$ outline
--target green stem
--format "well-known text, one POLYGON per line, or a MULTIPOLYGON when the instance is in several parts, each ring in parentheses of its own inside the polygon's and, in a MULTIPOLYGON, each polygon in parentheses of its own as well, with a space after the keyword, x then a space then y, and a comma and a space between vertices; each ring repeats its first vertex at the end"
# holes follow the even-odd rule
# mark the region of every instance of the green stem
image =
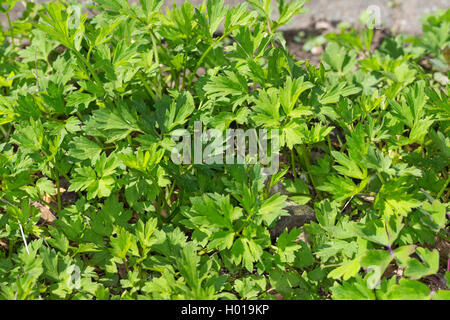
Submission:
POLYGON ((5 141, 9 140, 8 139, 8 135, 6 131, 3 127, 4 126, 0 126, 0 130, 1 130, 4 137, 5 137, 4 140, 5 141))
POLYGON ((221 41, 230 33, 228 32, 229 33, 225 33, 220 37, 213 42, 202 55, 189 78, 188 85, 187 84, 188 89, 190 87, 195 76, 197 71, 201 66, 208 53, 221 41))
POLYGON ((290 151, 291 163, 292 173, 294 178, 298 177, 296 176, 295 163, 295 161, 294 151, 293 147, 290 151))
POLYGON ((87 54, 87 61, 89 61, 90 60, 90 56, 93 48, 94 47, 90 46, 87 54))
POLYGON ((62 173, 62 174, 67 181, 68 182, 71 180, 66 173, 62 173))
POLYGON ((11 40, 13 49, 15 49, 15 43, 14 30, 10 17, 9 12, 6 13, 6 14, 8 22, 10 32, 11 36, 11 40))
POLYGON ((439 199, 443 194, 447 188, 448 185, 450 181, 450 177, 449 176, 441 189, 438 194, 436 198, 439 199))
POLYGON ((331 153, 332 149, 333 151, 330 137, 328 134, 327 138, 327 142, 329 150, 330 154, 331 153))
POLYGON ((9 258, 11 258, 13 253, 13 249, 15 244, 15 240, 13 239, 12 238, 9 242, 9 258))
POLYGON ((304 170, 310 181, 316 191, 317 187, 310 169, 310 157, 309 152, 310 152, 309 148, 304 145, 300 145, 296 150, 304 165, 304 170))
MULTIPOLYGON (((152 48, 155 61, 155 62, 159 69, 160 67, 160 62, 159 57, 158 48, 155 35, 153 31, 151 30, 150 29, 150 33, 152 44, 152 48)), ((157 92, 158 98, 161 98, 162 94, 161 79, 161 74, 162 73, 158 72, 157 77, 157 92)), ((161 44, 162 49, 164 50, 164 49, 161 44)))
POLYGON ((59 212, 62 208, 61 196, 60 187, 59 173, 57 168, 56 165, 57 164, 53 164, 55 165, 55 176, 57 191, 57 204, 58 208, 57 212, 59 212))
POLYGON ((160 61, 159 63, 159 58, 158 49, 156 41, 156 37, 153 31, 154 30, 150 30, 150 34, 153 48, 152 47, 154 54, 155 62, 159 67, 160 61))
MULTIPOLYGON (((169 53, 166 50, 165 51, 163 46, 161 46, 163 54, 166 58, 168 65, 170 68, 169 72, 170 72, 171 81, 173 80, 175 83, 175 78, 177 77, 175 71, 174 72, 175 67, 171 64, 169 53)), ((166 82, 165 80, 164 82, 166 82)))
POLYGON ((266 17, 267 27, 270 35, 274 34, 273 33, 273 30, 272 32, 270 17, 268 16, 266 17))
POLYGON ((171 197, 173 193, 175 187, 175 183, 173 183, 169 191, 168 198, 169 202, 171 199, 171 197))
POLYGON ((382 183, 383 184, 385 184, 385 181, 381 174, 381 173, 378 172, 377 175, 380 180, 382 183))
POLYGON ((149 95, 153 101, 156 101, 156 99, 155 95, 149 86, 144 77, 141 70, 140 69, 137 73, 138 76, 144 86, 144 87, 149 95))
POLYGON ((162 202, 161 206, 160 204, 159 206, 159 197, 157 201, 158 203, 158 214, 160 217, 160 210, 163 205, 166 210, 166 214, 169 215, 169 212, 171 208, 166 200, 166 196, 164 191, 158 184, 154 176, 149 175, 149 177, 151 180, 159 190, 159 194, 157 195, 161 194, 162 202))
POLYGON ((56 212, 58 212, 58 209, 48 202, 41 198, 40 201, 42 202, 56 212))
POLYGON ((94 69, 87 59, 79 52, 77 50, 73 49, 73 51, 78 58, 84 63, 93 77, 98 86, 102 87, 102 83, 99 78, 94 69))
POLYGON ((180 90, 179 85, 180 87, 180 72, 176 72, 175 74, 174 72, 174 80, 173 78, 174 84, 174 89, 179 90, 180 90))
POLYGON ((183 72, 182 83, 182 88, 186 87, 185 86, 186 76, 186 70, 188 69, 184 68, 183 72))

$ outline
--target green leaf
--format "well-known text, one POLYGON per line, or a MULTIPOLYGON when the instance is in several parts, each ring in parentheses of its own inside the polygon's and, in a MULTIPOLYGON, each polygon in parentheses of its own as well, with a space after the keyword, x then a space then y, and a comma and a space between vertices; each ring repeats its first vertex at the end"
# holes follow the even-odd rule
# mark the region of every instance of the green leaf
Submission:
POLYGON ((70 149, 69 150, 69 156, 81 161, 89 159, 91 160, 91 164, 94 164, 99 158, 101 151, 102 153, 102 148, 95 142, 85 137, 81 136, 78 136, 73 139, 69 145, 70 149))
POLYGON ((224 196, 217 194, 206 194, 200 197, 195 197, 191 198, 192 207, 192 211, 196 216, 189 214, 191 213, 186 213, 187 217, 191 217, 191 223, 199 227, 222 228, 233 230, 233 221, 239 217, 242 213, 240 212, 239 208, 235 208, 231 205, 229 196, 224 196))
POLYGON ((293 111, 294 107, 298 100, 300 95, 305 91, 313 87, 313 84, 304 80, 303 78, 298 78, 293 80, 291 77, 287 77, 286 82, 284 86, 280 91, 280 102, 284 112, 285 112, 286 116, 290 116, 292 111, 293 111))
POLYGON ((415 252, 416 246, 414 245, 405 245, 407 246, 402 246, 394 250, 394 253, 397 264, 402 267, 406 267, 406 265, 410 255, 415 252))
POLYGON ((267 282, 265 276, 250 275, 236 280, 234 283, 235 290, 237 291, 242 298, 249 299, 257 298, 260 293, 266 289, 266 284, 267 282))
POLYGON ((95 172, 92 168, 88 167, 82 167, 80 168, 75 168, 74 170, 77 174, 77 176, 70 181, 71 183, 70 187, 69 187, 68 191, 74 191, 83 190, 87 189, 90 185, 96 181, 97 177, 95 172))
POLYGON ((370 178, 363 179, 358 187, 350 178, 337 176, 330 176, 326 179, 329 181, 316 188, 320 190, 328 192, 334 195, 334 199, 338 201, 342 201, 348 198, 350 198, 361 192, 366 186, 370 178))
POLYGON ((286 228, 283 232, 278 238, 276 244, 278 249, 285 251, 288 249, 294 250, 298 248, 300 246, 295 242, 297 241, 299 236, 302 232, 302 230, 300 229, 294 228, 288 232, 286 228))
POLYGON ((333 166, 342 175, 363 180, 367 177, 367 171, 364 167, 360 168, 361 164, 347 156, 342 153, 335 151, 331 151, 331 153, 336 160, 341 166, 333 166))
POLYGON ((240 105, 246 98, 248 94, 249 90, 248 86, 247 81, 243 76, 237 73, 228 70, 223 72, 226 75, 220 75, 212 77, 210 79, 203 88, 210 99, 227 102, 231 102, 235 106, 240 105))
POLYGON ((47 239, 47 242, 52 246, 58 249, 64 253, 68 253, 67 252, 69 248, 69 241, 63 232, 59 231, 61 230, 53 227, 49 229, 52 238, 47 239))
POLYGON ((267 90, 259 90, 258 93, 259 93, 258 98, 251 98, 254 104, 253 109, 254 113, 251 118, 256 122, 257 125, 264 125, 270 127, 279 125, 280 121, 280 116, 279 111, 280 103, 278 99, 278 90, 274 88, 271 88, 267 90))
POLYGON ((430 289, 423 283, 417 281, 411 280, 405 278, 401 278, 398 285, 393 286, 393 288, 389 291, 387 295, 387 299, 392 300, 426 300, 430 299, 430 289))
POLYGON ((228 10, 228 6, 224 6, 224 1, 222 0, 208 0, 207 3, 207 8, 209 24, 209 31, 212 36, 219 26, 224 19, 226 15, 228 10))
POLYGON ((431 221, 430 225, 436 232, 440 229, 445 227, 447 218, 446 217, 446 207, 438 200, 434 200, 432 204, 428 202, 424 202, 421 209, 418 209, 422 212, 425 212, 429 217, 431 221))
POLYGON ((296 271, 284 271, 277 269, 269 273, 269 280, 272 287, 278 292, 284 295, 286 298, 293 295, 293 288, 298 287, 301 282, 301 278, 300 274, 296 271))
POLYGON ((233 30, 235 30, 241 26, 251 25, 255 20, 257 13, 253 11, 251 12, 247 11, 247 3, 242 3, 234 7, 230 8, 227 12, 225 19, 224 25, 225 33, 229 33, 233 30))
POLYGON ((282 127, 282 134, 280 138, 280 145, 282 146, 286 145, 289 149, 292 149, 294 145, 303 143, 304 135, 298 123, 293 121, 291 121, 282 127))
POLYGON ((410 258, 406 263, 407 267, 404 274, 412 279, 416 280, 428 275, 432 275, 438 272, 439 266, 439 252, 436 250, 428 250, 424 248, 418 247, 416 250, 417 255, 419 256, 422 262, 414 258, 410 258))
POLYGON ((121 228, 117 231, 117 235, 116 237, 112 236, 110 238, 111 247, 111 251, 112 255, 121 259, 125 259, 128 252, 132 247, 136 245, 136 240, 134 236, 123 228, 121 228))
POLYGON ((49 194, 47 195, 52 195, 56 193, 56 190, 54 185, 53 182, 48 179, 44 177, 42 177, 36 181, 36 187, 40 195, 49 194))
POLYGON ((163 133, 167 133, 171 131, 178 126, 183 125, 187 121, 187 117, 194 111, 195 107, 193 99, 189 92, 183 91, 178 96, 176 102, 172 102, 168 96, 165 96, 160 100, 156 102, 156 113, 158 124, 160 128, 163 133))
POLYGON ((346 281, 356 276, 356 275, 359 271, 361 267, 361 256, 357 256, 355 259, 344 262, 342 265, 332 270, 328 275, 329 278, 338 279, 343 278, 344 281, 346 281))
POLYGON ((348 72, 352 71, 356 64, 356 54, 350 50, 350 52, 335 42, 330 42, 327 47, 322 57, 323 61, 330 67, 332 71, 337 72, 341 75, 348 72))
POLYGON ((111 143, 125 138, 133 132, 141 132, 138 122, 137 114, 125 107, 115 108, 101 109, 94 111, 92 116, 86 125, 85 132, 90 135, 103 137, 106 139, 106 143, 111 143))
POLYGON ((140 219, 137 223, 136 232, 136 237, 141 246, 145 248, 150 246, 153 242, 152 237, 153 233, 157 230, 157 219, 153 218, 145 222, 145 223, 141 220, 140 219))
POLYGON ((379 286, 380 280, 386 269, 390 263, 394 259, 388 251, 380 250, 369 250, 361 259, 361 266, 367 269, 368 274, 367 279, 367 285, 371 290, 379 286))
POLYGON ((84 24, 87 18, 88 14, 86 13, 80 17, 78 25, 73 29, 69 27, 70 10, 69 12, 61 2, 53 2, 48 4, 48 15, 41 15, 43 22, 36 26, 48 34, 48 35, 68 48, 76 50, 78 47, 84 32, 84 24))
POLYGON ((410 211, 414 208, 420 206, 422 202, 418 199, 418 195, 417 191, 410 192, 411 187, 408 183, 407 179, 402 177, 397 179, 392 179, 385 183, 383 185, 379 191, 375 200, 374 205, 375 208, 381 210, 388 215, 395 213, 403 216, 407 216, 410 211))
POLYGON ((373 291, 367 287, 366 282, 358 276, 352 281, 347 281, 340 285, 337 283, 331 288, 332 296, 333 300, 376 300, 375 295, 373 291))
POLYGON ((235 234, 233 231, 221 231, 211 234, 213 235, 209 238, 208 249, 214 249, 221 250, 229 249, 232 247, 235 234))
POLYGON ((437 290, 432 296, 432 300, 440 300, 449 301, 450 299, 450 290, 437 290))
POLYGON ((384 219, 380 219, 372 220, 368 222, 364 223, 358 223, 354 224, 354 230, 358 236, 369 241, 386 246, 386 247, 390 246, 394 243, 403 227, 401 220, 402 219, 395 216, 392 216, 387 224, 384 219))
MULTIPOLYGON (((233 245, 231 249, 231 257, 235 264, 239 266, 242 262, 242 266, 246 268, 249 272, 253 272, 253 263, 259 259, 261 255, 255 255, 259 250, 255 247, 258 247, 250 240, 241 237, 236 240, 233 245)), ((262 249, 259 253, 262 255, 262 249)))
POLYGON ((117 158, 113 155, 107 158, 105 153, 103 153, 96 162, 95 165, 95 170, 90 167, 83 167, 75 168, 76 175, 70 180, 71 184, 68 191, 80 191, 86 190, 88 200, 98 197, 108 197, 111 193, 112 189, 116 182, 113 176, 114 173, 119 164, 117 158))
POLYGON ((286 214, 286 211, 282 209, 287 205, 285 202, 288 196, 281 196, 280 194, 276 194, 271 197, 263 202, 259 210, 258 209, 258 214, 268 227, 273 224, 272 223, 278 219, 281 215, 286 214))

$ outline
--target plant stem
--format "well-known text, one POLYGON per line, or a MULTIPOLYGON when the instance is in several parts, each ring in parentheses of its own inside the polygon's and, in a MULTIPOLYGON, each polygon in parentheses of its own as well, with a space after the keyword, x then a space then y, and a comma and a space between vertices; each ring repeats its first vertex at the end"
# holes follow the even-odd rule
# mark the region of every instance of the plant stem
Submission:
POLYGON ((4 126, 0 126, 0 130, 1 130, 4 137, 5 137, 4 140, 5 141, 9 140, 8 139, 8 135, 6 131, 3 127, 4 126))
POLYGON ((13 253, 13 249, 15 244, 15 240, 13 239, 12 238, 9 242, 8 247, 9 245, 9 251, 8 255, 9 253, 9 258, 11 258, 13 253))
POLYGON ((10 17, 9 12, 9 10, 6 14, 8 22, 10 34, 11 34, 11 41, 13 49, 15 49, 15 43, 14 30, 10 17))
POLYGON ((297 153, 301 159, 304 165, 304 170, 311 183, 316 191, 317 187, 313 177, 311 173, 310 166, 310 161, 309 148, 302 144, 298 147, 296 149, 297 153))
POLYGON ((229 33, 230 32, 226 33, 225 33, 220 37, 213 42, 202 55, 198 62, 197 63, 189 78, 188 85, 187 84, 188 89, 190 87, 198 69, 200 68, 203 62, 210 50, 212 50, 216 44, 217 44, 226 37, 229 33))
POLYGON ((273 33, 272 31, 270 17, 268 16, 266 17, 267 27, 270 35, 274 34, 273 33))
POLYGON ((61 196, 60 187, 60 183, 58 170, 55 162, 55 176, 57 191, 57 201, 58 213, 62 208, 61 196))
POLYGON ((58 211, 58 209, 48 202, 41 198, 40 199, 41 203, 42 202, 56 212, 58 211))
POLYGON ((296 176, 295 163, 295 161, 294 151, 293 147, 290 151, 291 163, 292 173, 294 178, 298 177, 296 176))
MULTIPOLYGON (((157 64, 158 68, 160 68, 160 63, 159 58, 158 47, 156 42, 156 38, 154 33, 153 30, 150 30, 150 33, 151 37, 153 54, 155 59, 155 63, 157 64)), ((157 90, 158 88, 157 94, 158 98, 161 98, 162 94, 161 79, 161 72, 158 72, 157 77, 157 90)), ((162 49, 165 50, 163 46, 161 44, 162 49)))
POLYGON ((173 193, 175 187, 175 183, 172 183, 172 185, 169 191, 168 198, 167 198, 170 203, 172 204, 170 200, 171 200, 171 197, 173 193))
POLYGON ((448 185, 450 181, 450 176, 449 176, 441 189, 438 194, 436 198, 439 199, 443 194, 447 188, 448 185))
POLYGON ((153 101, 156 101, 156 99, 155 95, 149 86, 144 77, 141 70, 140 69, 137 73, 138 76, 147 92, 150 96, 153 101))
POLYGON ((102 83, 99 78, 94 69, 87 59, 79 52, 77 50, 73 49, 73 51, 78 58, 84 63, 93 77, 98 86, 102 87, 102 83))
POLYGON ((385 185, 385 180, 384 179, 380 173, 377 173, 378 178, 379 178, 383 185, 384 183, 385 185))

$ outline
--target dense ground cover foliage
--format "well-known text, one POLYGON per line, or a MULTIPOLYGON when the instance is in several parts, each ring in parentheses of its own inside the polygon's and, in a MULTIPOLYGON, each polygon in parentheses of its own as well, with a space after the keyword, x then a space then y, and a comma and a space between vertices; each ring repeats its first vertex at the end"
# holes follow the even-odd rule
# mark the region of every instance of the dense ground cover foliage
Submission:
MULTIPOLYGON (((424 19, 423 37, 387 36, 378 48, 372 46, 373 30, 344 28, 340 32, 327 35, 327 45, 319 67, 297 59, 288 52, 280 27, 302 11, 304 1, 279 1, 277 19, 273 13, 274 4, 266 0, 252 0, 229 9, 219 0, 209 0, 196 9, 188 2, 162 13, 162 0, 143 0, 131 6, 124 0, 96 0, 98 13, 88 17, 84 4, 58 1, 42 5, 28 3, 25 14, 0 33, 0 297, 4 299, 427 299, 449 299, 448 171, 450 154, 448 80, 450 11, 438 12, 424 19), (280 169, 275 175, 264 177, 261 165, 176 164, 171 160, 172 134, 183 128, 193 133, 194 121, 202 121, 204 128, 278 129, 279 145, 280 169), (270 231, 291 204, 313 207, 316 219, 272 237, 270 231)), ((15 1, 8 0, 0 10, 7 15, 15 1)))

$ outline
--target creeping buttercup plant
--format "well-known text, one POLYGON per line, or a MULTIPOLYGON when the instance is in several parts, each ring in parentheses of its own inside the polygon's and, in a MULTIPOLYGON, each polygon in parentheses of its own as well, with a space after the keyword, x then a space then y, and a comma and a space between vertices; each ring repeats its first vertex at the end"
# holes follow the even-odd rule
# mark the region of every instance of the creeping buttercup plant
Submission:
POLYGON ((424 18, 423 37, 387 36, 378 47, 373 44, 374 31, 368 28, 360 31, 345 28, 326 36, 327 45, 319 67, 297 59, 289 51, 280 28, 303 11, 304 0, 281 1, 253 0, 229 8, 222 0, 206 0, 196 8, 188 2, 163 8, 162 0, 144 0, 131 4, 125 0, 96 0, 94 4, 60 1, 38 4, 28 2, 22 17, 11 22, 10 15, 16 1, 1 1, 0 14, 6 15, 10 27, 0 30, 0 299, 438 299, 450 299, 448 211, 450 142, 449 67, 449 11, 439 11, 424 18), (263 164, 177 164, 172 161, 173 135, 186 131, 193 133, 197 120, 207 129, 261 129, 277 131, 278 147, 270 152, 280 158, 280 169, 267 177, 263 164), (314 212, 313 220, 275 234, 273 227, 304 205, 314 212))

